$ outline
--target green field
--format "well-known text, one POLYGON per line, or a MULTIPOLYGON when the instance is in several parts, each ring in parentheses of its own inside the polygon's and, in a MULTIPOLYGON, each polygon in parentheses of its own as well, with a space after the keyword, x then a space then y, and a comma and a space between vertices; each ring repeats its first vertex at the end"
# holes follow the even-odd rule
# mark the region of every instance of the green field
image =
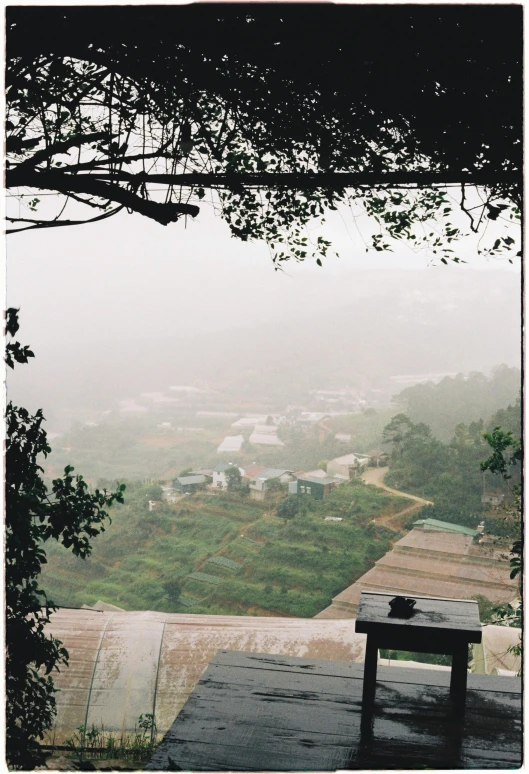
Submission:
POLYGON ((390 531, 371 522, 374 516, 396 512, 404 506, 402 502, 358 480, 338 487, 323 502, 304 497, 298 514, 290 521, 282 521, 274 515, 279 499, 260 503, 239 494, 210 495, 205 493, 185 497, 173 506, 165 505, 150 513, 147 508, 149 486, 129 485, 125 505, 111 508, 112 521, 105 533, 95 538, 93 554, 88 560, 77 559, 57 545, 47 544, 48 564, 43 567, 42 582, 51 599, 60 605, 73 607, 93 603, 100 599, 130 610, 152 610, 190 613, 279 615, 311 617, 329 604, 333 596, 364 574, 389 548, 390 531), (176 580, 181 588, 181 598, 176 602, 165 585, 176 580), (341 516, 342 522, 325 522, 325 516, 341 516))

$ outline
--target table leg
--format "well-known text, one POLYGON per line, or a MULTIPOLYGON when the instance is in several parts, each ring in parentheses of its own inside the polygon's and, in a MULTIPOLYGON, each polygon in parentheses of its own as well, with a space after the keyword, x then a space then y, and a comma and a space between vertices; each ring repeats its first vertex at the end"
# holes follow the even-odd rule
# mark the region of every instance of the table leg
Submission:
POLYGON ((375 638, 369 633, 367 637, 364 672, 362 706, 362 714, 371 712, 374 705, 376 686, 377 665, 378 647, 375 638))
POLYGON ((453 700, 455 709, 458 714, 463 714, 465 710, 467 679, 467 657, 468 647, 465 642, 454 651, 452 659, 452 666, 450 686, 450 693, 453 700))

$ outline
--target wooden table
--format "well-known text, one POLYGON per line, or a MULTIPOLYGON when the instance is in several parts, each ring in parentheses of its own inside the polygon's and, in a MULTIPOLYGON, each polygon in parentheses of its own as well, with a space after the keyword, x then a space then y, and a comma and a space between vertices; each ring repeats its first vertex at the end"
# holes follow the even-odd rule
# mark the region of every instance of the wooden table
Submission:
POLYGON ((378 648, 452 655, 450 691, 456 715, 464 715, 466 699, 468 643, 481 643, 482 635, 477 601, 413 596, 416 601, 412 616, 408 618, 390 617, 390 601, 395 597, 395 593, 362 592, 357 614, 355 631, 367 634, 362 705, 362 714, 367 720, 373 712, 376 685, 378 648))

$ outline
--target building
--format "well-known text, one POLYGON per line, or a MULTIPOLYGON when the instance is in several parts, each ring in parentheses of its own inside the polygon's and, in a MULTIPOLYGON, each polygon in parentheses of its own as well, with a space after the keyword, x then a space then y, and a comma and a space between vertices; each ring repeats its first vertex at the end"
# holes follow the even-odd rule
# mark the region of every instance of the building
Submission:
POLYGON ((350 442, 351 438, 351 434, 345 433, 336 433, 334 437, 338 441, 346 444, 350 442))
POLYGON ((481 595, 498 604, 510 602, 517 596, 517 579, 510 579, 510 566, 504 549, 493 544, 479 541, 480 530, 427 519, 422 520, 387 553, 366 573, 353 584, 332 599, 332 605, 317 614, 316 618, 355 618, 360 597, 362 591, 386 591, 401 595, 436 596, 450 598, 469 599, 481 595))
POLYGON ((243 443, 244 439, 243 435, 239 435, 235 436, 227 436, 222 442, 217 449, 217 453, 235 453, 240 451, 243 443))
POLYGON ((140 714, 152 713, 156 718, 157 731, 161 736, 167 731, 186 702, 205 669, 219 649, 274 654, 304 658, 323 658, 350 663, 364 661, 366 635, 356 633, 350 621, 320 621, 312 619, 164 613, 148 611, 123 612, 113 605, 98 603, 91 609, 61 609, 51 614, 49 633, 62 641, 70 655, 70 666, 53 676, 57 689, 57 715, 46 743, 64 744, 80 725, 105 729, 116 734, 135 734, 140 714))
POLYGON ((257 425, 261 425, 266 423, 266 415, 259 415, 261 416, 243 417, 241 418, 231 424, 232 427, 243 428, 253 428, 257 425))
POLYGON ((253 431, 249 438, 249 442, 255 445, 280 446, 286 445, 277 437, 277 429, 275 425, 259 424, 255 426, 253 431))
POLYGON ((378 449, 372 449, 367 452, 365 456, 369 457, 369 465, 373 467, 383 467, 389 464, 389 454, 378 449))
POLYGON ((352 453, 331 460, 327 465, 327 472, 330 476, 334 476, 347 479, 348 480, 355 476, 369 461, 369 457, 365 455, 359 455, 352 453))
POLYGON ((457 533, 469 536, 475 540, 481 532, 476 527, 475 529, 446 522, 430 518, 426 519, 421 519, 414 522, 414 527, 418 529, 448 532, 453 533, 457 533))
POLYGON ((294 480, 294 475, 293 471, 282 469, 264 469, 249 481, 250 496, 254 499, 263 500, 267 491, 271 489, 271 482, 277 482, 281 484, 285 484, 294 480))
POLYGON ((177 491, 185 494, 194 492, 205 487, 208 478, 204 475, 188 475, 186 476, 178 477, 173 481, 173 486, 177 491))
POLYGON ((302 474, 297 481, 297 495, 309 495, 316 499, 321 500, 328 496, 333 489, 338 485, 344 482, 330 477, 313 476, 306 474, 302 474))
POLYGON ((212 475, 212 487, 220 489, 227 489, 228 483, 226 476, 226 471, 231 468, 236 467, 239 471, 241 475, 241 478, 244 477, 245 473, 244 469, 234 466, 230 463, 219 463, 213 468, 212 475))

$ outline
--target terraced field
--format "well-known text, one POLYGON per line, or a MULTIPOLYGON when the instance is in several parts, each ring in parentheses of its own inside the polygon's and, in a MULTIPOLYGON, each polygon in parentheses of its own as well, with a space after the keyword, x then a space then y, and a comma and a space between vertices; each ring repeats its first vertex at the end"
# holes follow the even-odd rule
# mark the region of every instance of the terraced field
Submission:
POLYGON ((388 550, 392 531, 373 522, 374 517, 398 512, 407 503, 359 481, 339 486, 324 502, 303 498, 300 511, 292 520, 285 522, 274 515, 277 501, 256 502, 240 495, 222 494, 212 497, 204 493, 185 498, 175 505, 149 512, 137 494, 128 504, 113 509, 113 521, 105 533, 96 539, 92 556, 84 561, 75 558, 59 547, 49 545, 49 562, 43 570, 43 586, 57 604, 68 606, 91 604, 100 599, 130 610, 146 609, 173 612, 288 615, 310 617, 329 604, 332 597, 363 574, 388 550), (177 580, 182 592, 179 599, 169 593, 166 585, 177 580), (336 516, 343 521, 327 522, 325 516, 336 516))

